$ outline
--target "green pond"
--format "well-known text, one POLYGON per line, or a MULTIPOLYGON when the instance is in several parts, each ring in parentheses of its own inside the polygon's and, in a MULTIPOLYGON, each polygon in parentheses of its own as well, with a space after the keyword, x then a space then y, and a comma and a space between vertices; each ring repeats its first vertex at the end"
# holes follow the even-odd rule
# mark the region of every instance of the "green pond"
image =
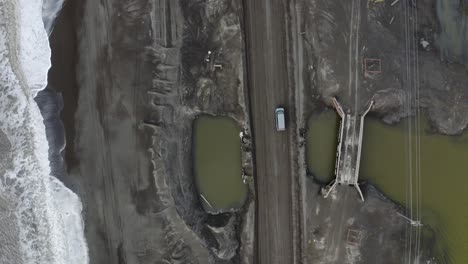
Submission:
POLYGON ((240 130, 235 121, 229 118, 201 115, 194 122, 193 130, 194 134, 194 170, 197 186, 205 208, 209 212, 218 212, 234 210, 242 207, 247 195, 247 186, 242 182, 241 143, 239 135, 240 130))
POLYGON ((307 162, 309 171, 313 174, 316 179, 323 183, 329 183, 334 177, 334 172, 336 153, 338 141, 339 117, 332 111, 325 111, 317 115, 312 116, 308 121, 307 140, 307 162))
MULTIPOLYGON (((428 123, 425 118, 421 118, 420 123, 421 132, 418 140, 415 133, 408 133, 409 119, 394 126, 387 125, 372 117, 368 117, 365 124, 360 176, 362 180, 366 180, 374 184, 387 196, 406 207, 409 215, 411 206, 416 214, 416 200, 420 197, 420 206, 423 224, 435 230, 438 241, 438 254, 448 255, 449 264, 468 263, 468 198, 468 143, 468 135, 456 136, 446 136, 430 133, 428 123), (420 144, 420 153, 419 166, 414 154, 417 148, 409 148, 410 144, 414 146, 419 139, 420 144), (417 175, 420 175, 419 182, 417 175)), ((338 128, 337 115, 332 111, 325 111, 310 118, 307 136, 308 150, 307 161, 310 172, 320 181, 327 182, 333 179, 338 128)))

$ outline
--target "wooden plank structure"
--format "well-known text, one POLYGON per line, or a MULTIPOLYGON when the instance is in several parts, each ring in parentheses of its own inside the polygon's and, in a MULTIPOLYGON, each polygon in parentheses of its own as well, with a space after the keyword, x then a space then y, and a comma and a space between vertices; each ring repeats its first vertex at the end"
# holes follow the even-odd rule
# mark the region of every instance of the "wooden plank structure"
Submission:
POLYGON ((322 193, 326 199, 335 188, 337 184, 344 184, 355 187, 359 194, 363 202, 364 200, 363 195, 358 183, 360 163, 361 156, 363 135, 364 119, 367 114, 371 109, 374 103, 372 100, 363 114, 344 112, 343 109, 335 97, 333 100, 333 104, 339 116, 341 117, 336 159, 335 168, 335 174, 336 178, 326 187, 322 189, 322 193))

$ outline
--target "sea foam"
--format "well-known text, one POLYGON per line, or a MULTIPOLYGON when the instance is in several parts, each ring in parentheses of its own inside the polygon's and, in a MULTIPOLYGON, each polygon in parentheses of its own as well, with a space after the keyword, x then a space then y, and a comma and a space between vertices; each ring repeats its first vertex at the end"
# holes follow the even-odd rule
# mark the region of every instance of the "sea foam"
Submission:
POLYGON ((0 167, 0 213, 9 219, 10 225, 0 225, 0 235, 5 234, 7 242, 0 237, 3 243, 0 248, 3 254, 7 253, 12 255, 0 257, 1 263, 34 263, 61 264, 88 263, 87 246, 84 237, 84 226, 81 214, 82 206, 78 197, 58 180, 50 175, 48 155, 48 147, 43 120, 38 107, 34 100, 34 96, 47 85, 47 73, 50 66, 50 51, 47 34, 42 19, 42 0, 0 0, 0 52, 0 129, 9 141, 8 146, 0 167))

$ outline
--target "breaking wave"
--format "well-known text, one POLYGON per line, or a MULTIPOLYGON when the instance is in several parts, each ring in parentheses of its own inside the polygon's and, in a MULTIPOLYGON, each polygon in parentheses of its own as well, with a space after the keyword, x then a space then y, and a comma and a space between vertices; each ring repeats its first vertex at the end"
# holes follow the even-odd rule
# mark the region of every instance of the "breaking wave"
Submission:
POLYGON ((81 214, 82 205, 78 196, 68 189, 58 180, 52 176, 48 158, 49 146, 46 137, 43 119, 34 98, 47 85, 47 72, 50 67, 50 51, 47 34, 42 19, 42 0, 0 0, 0 175, 0 246, 0 263, 28 264, 33 263, 61 264, 88 263, 87 247, 84 237, 84 227, 81 214))
POLYGON ((55 21, 59 13, 63 6, 64 2, 64 0, 43 0, 42 11, 42 17, 44 25, 44 27, 48 35, 50 35, 54 27, 55 23, 55 21))

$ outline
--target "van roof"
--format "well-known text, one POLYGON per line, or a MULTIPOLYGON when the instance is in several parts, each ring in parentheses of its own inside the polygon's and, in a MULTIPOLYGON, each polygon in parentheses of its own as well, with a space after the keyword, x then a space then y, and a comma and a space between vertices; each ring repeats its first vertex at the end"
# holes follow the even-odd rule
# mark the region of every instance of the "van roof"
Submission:
POLYGON ((285 130, 285 123, 284 108, 276 108, 275 112, 276 114, 276 123, 277 129, 278 131, 285 130))

